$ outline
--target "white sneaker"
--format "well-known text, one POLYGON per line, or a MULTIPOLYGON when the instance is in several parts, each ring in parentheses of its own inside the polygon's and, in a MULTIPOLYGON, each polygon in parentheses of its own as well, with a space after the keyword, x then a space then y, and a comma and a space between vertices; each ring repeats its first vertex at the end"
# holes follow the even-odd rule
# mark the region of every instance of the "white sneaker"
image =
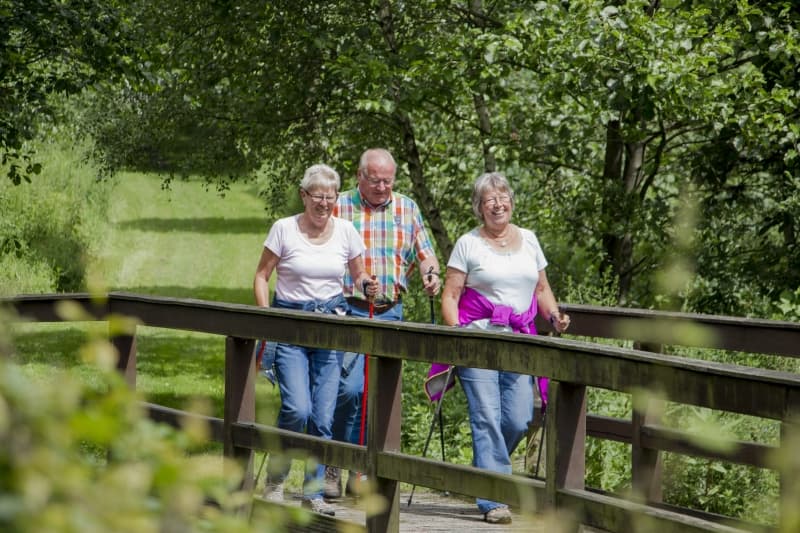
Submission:
POLYGON ((275 503, 284 503, 284 483, 273 483, 267 482, 264 489, 264 498, 268 501, 275 503))
POLYGON ((304 499, 302 502, 302 506, 311 510, 316 513, 317 513, 329 516, 335 516, 335 510, 334 506, 325 502, 323 498, 319 497, 320 498, 308 499, 304 499))

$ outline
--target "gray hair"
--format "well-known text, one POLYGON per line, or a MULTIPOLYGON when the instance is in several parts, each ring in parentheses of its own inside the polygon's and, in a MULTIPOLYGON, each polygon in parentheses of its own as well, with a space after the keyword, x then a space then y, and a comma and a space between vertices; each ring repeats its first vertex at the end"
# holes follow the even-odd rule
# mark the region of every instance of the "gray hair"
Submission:
POLYGON ((323 188, 333 187, 337 193, 339 190, 341 181, 339 175, 334 169, 327 165, 323 164, 316 164, 307 168, 300 183, 300 187, 306 191, 314 189, 318 187, 323 188))
POLYGON ((358 169, 359 173, 363 173, 366 169, 371 159, 383 159, 391 163, 392 166, 396 169, 397 165, 392 155, 388 150, 381 148, 372 148, 363 152, 360 158, 358 169))
POLYGON ((502 173, 496 172, 488 172, 479 176, 474 183, 472 195, 472 204, 473 212, 480 221, 483 221, 483 216, 480 209, 483 195, 487 190, 494 189, 506 192, 510 196, 512 209, 514 206, 514 194, 508 180, 502 173))

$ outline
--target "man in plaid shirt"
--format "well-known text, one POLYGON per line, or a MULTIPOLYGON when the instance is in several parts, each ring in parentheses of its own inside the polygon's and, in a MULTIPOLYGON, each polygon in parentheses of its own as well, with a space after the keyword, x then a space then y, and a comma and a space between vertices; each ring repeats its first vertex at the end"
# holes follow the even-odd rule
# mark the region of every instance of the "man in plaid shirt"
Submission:
MULTIPOLYGON (((366 150, 361 156, 357 173, 358 183, 357 188, 344 192, 339 196, 333 215, 351 221, 362 236, 366 245, 365 260, 366 272, 377 276, 381 289, 373 305, 374 318, 381 320, 403 320, 402 295, 408 287, 408 277, 417 265, 421 274, 432 272, 436 275, 422 275, 424 291, 434 297, 440 290, 439 265, 431 241, 424 227, 419 207, 411 198, 392 190, 396 174, 396 162, 389 151, 379 148, 366 150)), ((334 440, 359 444, 362 397, 364 381, 364 355, 347 352, 344 358, 332 431, 334 440)), ((369 305, 361 287, 355 287, 349 275, 345 274, 343 289, 354 317, 369 317, 369 305)), ((327 467, 324 497, 331 499, 340 498, 342 490, 339 468, 327 467)), ((351 472, 348 482, 348 492, 352 492, 355 474, 351 472)))

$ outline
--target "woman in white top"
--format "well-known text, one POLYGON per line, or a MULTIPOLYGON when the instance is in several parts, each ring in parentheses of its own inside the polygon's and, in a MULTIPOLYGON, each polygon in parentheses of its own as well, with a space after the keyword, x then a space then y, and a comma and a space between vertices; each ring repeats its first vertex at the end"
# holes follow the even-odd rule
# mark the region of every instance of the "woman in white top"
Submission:
MULTIPOLYGON (((511 331, 535 335, 534 318, 539 311, 559 331, 564 331, 569 323, 569 316, 560 313, 545 273, 547 262, 535 234, 511 223, 515 197, 506 178, 501 173, 487 173, 479 177, 474 184, 472 198, 473 210, 482 224, 458 239, 447 264, 445 284, 442 295, 442 314, 444 322, 449 325, 493 331, 511 331)), ((498 370, 458 367, 457 374, 467 397, 473 444, 473 466, 511 474, 510 455, 524 436, 533 417, 533 376, 498 370)), ((510 523, 512 517, 507 505, 479 498, 477 504, 486 521, 492 523, 510 523)))
MULTIPOLYGON (((349 310, 342 293, 345 268, 370 297, 378 293, 378 283, 365 272, 363 256, 366 246, 351 222, 331 216, 339 191, 340 179, 336 171, 325 165, 314 165, 307 169, 299 187, 304 209, 302 213, 275 221, 268 233, 254 279, 254 289, 257 306, 269 307, 269 279, 274 269, 278 274, 272 306, 343 315, 349 310)), ((277 422, 277 427, 330 439, 342 359, 341 351, 278 343, 275 352, 275 370, 281 394, 281 406, 277 422)), ((321 491, 324 477, 324 465, 320 464, 315 471, 306 473, 303 504, 317 512, 334 515, 333 507, 324 502, 321 491)), ((265 495, 270 501, 283 501, 283 482, 288 472, 288 461, 271 461, 265 495)))

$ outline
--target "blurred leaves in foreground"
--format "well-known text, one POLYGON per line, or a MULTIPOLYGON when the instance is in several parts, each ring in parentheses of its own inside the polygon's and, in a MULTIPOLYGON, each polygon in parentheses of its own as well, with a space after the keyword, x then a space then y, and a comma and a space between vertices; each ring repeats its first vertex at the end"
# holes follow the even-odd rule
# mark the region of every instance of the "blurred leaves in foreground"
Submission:
MULTIPOLYGON (((31 379, 13 362, 14 350, 4 325, 0 333, 0 530, 12 532, 113 532, 254 531, 276 531, 289 516, 280 511, 259 510, 251 521, 248 512, 252 495, 239 490, 243 473, 238 464, 217 455, 189 455, 186 450, 208 436, 206 431, 181 432, 147 419, 135 391, 128 387, 110 364, 99 364, 103 386, 90 389, 65 372, 55 369, 47 380, 31 379)), ((114 350, 107 340, 93 339, 83 348, 85 360, 100 363, 114 350)), ((8 324, 7 315, 0 323, 8 324)))

